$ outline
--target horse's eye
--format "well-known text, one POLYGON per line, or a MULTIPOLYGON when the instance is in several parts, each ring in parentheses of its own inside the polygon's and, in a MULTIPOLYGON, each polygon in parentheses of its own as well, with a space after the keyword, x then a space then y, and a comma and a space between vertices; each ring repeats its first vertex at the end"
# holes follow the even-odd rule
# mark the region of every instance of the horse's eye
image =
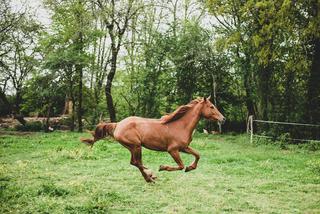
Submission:
POLYGON ((213 109, 214 109, 214 106, 209 107, 213 109))

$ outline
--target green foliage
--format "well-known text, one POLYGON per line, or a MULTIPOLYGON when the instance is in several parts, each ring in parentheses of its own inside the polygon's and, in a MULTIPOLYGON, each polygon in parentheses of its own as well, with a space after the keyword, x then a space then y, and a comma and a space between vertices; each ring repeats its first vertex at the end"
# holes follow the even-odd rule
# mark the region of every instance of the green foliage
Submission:
POLYGON ((320 142, 318 141, 311 141, 307 143, 306 146, 308 149, 308 150, 312 151, 316 151, 320 150, 320 142))
POLYGON ((20 131, 28 131, 35 132, 42 131, 43 129, 43 125, 40 121, 36 121, 34 122, 30 122, 26 123, 26 125, 22 126, 24 125, 19 124, 15 126, 15 130, 20 131))
POLYGON ((285 133, 281 134, 278 140, 279 140, 280 144, 280 148, 282 149, 286 149, 288 148, 287 146, 290 141, 290 133, 285 133))
MULTIPOLYGON (((258 118, 279 121, 297 121, 313 123, 317 123, 314 119, 318 113, 312 110, 318 102, 319 93, 314 83, 318 80, 318 75, 312 75, 311 64, 316 62, 316 50, 318 49, 316 41, 319 36, 319 1, 275 1, 271 0, 265 1, 235 1, 207 0, 206 5, 218 24, 215 29, 217 39, 215 43, 217 50, 230 56, 230 63, 236 75, 244 85, 242 90, 246 92, 242 95, 245 99, 247 110, 258 118)), ((288 130, 281 130, 287 133, 288 130)))
POLYGON ((60 114, 63 110, 65 97, 65 87, 61 83, 61 81, 58 76, 51 74, 40 75, 36 75, 31 79, 27 82, 26 89, 26 93, 24 96, 25 101, 22 106, 22 110, 27 113, 31 112, 39 116, 46 116, 49 109, 51 111, 50 115, 56 115, 60 114))
POLYGON ((5 0, 0 2, 0 73, 0 103, 6 104, 6 114, 20 114, 21 109, 21 105, 24 101, 22 95, 25 93, 24 89, 25 83, 29 76, 39 68, 39 59, 40 52, 39 52, 37 40, 40 33, 43 30, 42 27, 29 11, 21 9, 22 10, 14 10, 10 1, 5 0), (14 96, 14 101, 11 103, 6 96, 14 96))

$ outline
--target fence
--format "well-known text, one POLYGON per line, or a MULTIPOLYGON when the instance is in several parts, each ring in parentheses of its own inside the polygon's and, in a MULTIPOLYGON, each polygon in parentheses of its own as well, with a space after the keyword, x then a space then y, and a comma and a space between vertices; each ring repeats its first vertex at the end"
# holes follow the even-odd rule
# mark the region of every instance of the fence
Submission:
MULTIPOLYGON (((319 128, 319 132, 317 133, 320 133, 320 125, 312 124, 300 123, 286 122, 270 121, 260 120, 254 119, 252 115, 251 114, 248 118, 247 125, 247 133, 250 134, 250 143, 254 142, 253 141, 253 137, 265 138, 269 139, 273 139, 276 137, 267 135, 255 134, 254 131, 254 122, 258 123, 275 124, 285 125, 294 126, 299 126, 308 127, 319 128)), ((320 139, 311 139, 293 138, 286 138, 286 140, 304 142, 308 142, 315 141, 320 142, 320 139)))

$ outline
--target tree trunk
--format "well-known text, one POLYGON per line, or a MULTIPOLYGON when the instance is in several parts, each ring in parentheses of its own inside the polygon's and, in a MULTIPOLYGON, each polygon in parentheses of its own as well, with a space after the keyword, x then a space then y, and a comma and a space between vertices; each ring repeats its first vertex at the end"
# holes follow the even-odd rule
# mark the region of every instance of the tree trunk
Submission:
POLYGON ((269 87, 270 81, 270 72, 269 67, 271 66, 266 65, 261 69, 260 80, 260 87, 261 103, 261 107, 262 119, 267 120, 268 120, 268 115, 269 101, 270 85, 269 87))
POLYGON ((96 90, 94 90, 94 105, 95 103, 93 111, 93 117, 91 122, 92 124, 96 124, 98 119, 98 112, 99 98, 97 94, 96 90))
POLYGON ((116 72, 116 66, 117 60, 118 50, 113 48, 112 53, 111 64, 111 68, 109 73, 107 77, 107 81, 105 89, 106 100, 107 102, 107 106, 111 122, 116 122, 116 114, 112 96, 111 91, 112 87, 112 83, 114 76, 116 72))
POLYGON ((12 107, 5 94, 2 90, 1 88, 0 90, 0 103, 1 101, 4 105, 5 107, 6 105, 5 113, 7 114, 11 114, 12 112, 12 107))
POLYGON ((77 109, 78 125, 78 132, 82 132, 83 127, 82 120, 82 87, 83 71, 83 66, 81 64, 76 66, 76 71, 78 74, 79 81, 78 92, 78 105, 77 109))
POLYGON ((247 111, 248 111, 248 115, 253 115, 255 118, 255 111, 254 104, 252 96, 252 85, 250 83, 249 74, 248 72, 250 71, 244 71, 244 84, 246 95, 245 99, 246 103, 247 111))
POLYGON ((14 119, 18 120, 23 126, 25 126, 27 122, 26 121, 23 116, 24 115, 18 114, 14 114, 14 119))
POLYGON ((313 41, 314 46, 313 53, 312 63, 311 67, 310 74, 307 85, 307 96, 308 102, 307 100, 308 118, 310 123, 319 123, 320 113, 320 84, 319 86, 320 80, 320 38, 315 38, 313 41))
POLYGON ((72 110, 71 119, 71 123, 70 130, 73 131, 74 131, 75 127, 75 100, 73 96, 71 97, 72 103, 72 110))
POLYGON ((20 106, 22 102, 22 98, 21 91, 19 90, 17 90, 15 102, 15 106, 13 110, 14 119, 16 119, 24 126, 25 126, 27 122, 26 121, 24 118, 24 117, 20 112, 20 106))
POLYGON ((296 114, 296 108, 297 104, 293 101, 295 101, 294 85, 295 86, 294 82, 295 78, 295 71, 289 70, 286 75, 285 80, 285 87, 282 107, 283 109, 279 119, 281 120, 279 121, 294 121, 294 114, 296 114))
POLYGON ((20 106, 22 102, 22 98, 21 91, 19 90, 17 90, 15 100, 15 107, 14 111, 16 114, 20 114, 20 106))
POLYGON ((49 128, 50 122, 49 124, 50 120, 51 107, 51 103, 49 101, 47 112, 45 126, 45 132, 49 132, 49 128))

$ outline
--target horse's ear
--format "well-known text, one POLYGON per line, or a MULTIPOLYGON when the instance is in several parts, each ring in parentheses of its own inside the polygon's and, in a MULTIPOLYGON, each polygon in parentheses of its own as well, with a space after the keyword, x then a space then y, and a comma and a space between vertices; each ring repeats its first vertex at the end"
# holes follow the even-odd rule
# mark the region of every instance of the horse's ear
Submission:
POLYGON ((205 96, 203 99, 206 103, 206 101, 210 101, 211 95, 207 98, 205 96))

